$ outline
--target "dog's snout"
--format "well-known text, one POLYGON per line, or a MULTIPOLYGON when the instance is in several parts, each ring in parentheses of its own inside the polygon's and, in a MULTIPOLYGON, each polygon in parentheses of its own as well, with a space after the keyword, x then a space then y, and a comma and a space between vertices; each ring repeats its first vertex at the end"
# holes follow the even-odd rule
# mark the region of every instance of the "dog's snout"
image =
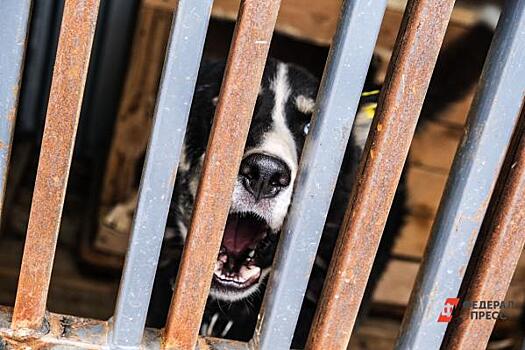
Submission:
POLYGON ((258 200, 265 198, 271 198, 276 196, 280 190, 290 185, 291 177, 291 172, 287 164, 278 158, 258 153, 247 156, 241 163, 240 172, 242 180, 243 186, 258 200))

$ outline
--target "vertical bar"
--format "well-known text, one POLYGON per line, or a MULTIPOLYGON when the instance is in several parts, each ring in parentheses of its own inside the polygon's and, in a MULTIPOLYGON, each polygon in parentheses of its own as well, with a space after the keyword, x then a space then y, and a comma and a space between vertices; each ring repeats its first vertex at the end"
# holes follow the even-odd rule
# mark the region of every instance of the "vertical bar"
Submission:
MULTIPOLYGON (((461 301, 503 301, 524 246, 525 240, 525 138, 522 134, 520 144, 510 168, 510 172, 505 184, 501 198, 497 205, 497 209, 488 234, 484 241, 479 260, 466 287, 466 292, 461 301)), ((462 308, 459 315, 453 319, 445 336, 446 349, 484 349, 487 345, 496 319, 475 319, 470 317, 471 308, 462 308)))
POLYGON ((466 131, 455 158, 438 213, 434 222, 431 235, 403 323, 397 349, 425 349, 440 348, 447 324, 437 320, 447 298, 456 297, 484 216, 516 122, 519 116, 525 91, 525 12, 525 0, 506 1, 506 6, 501 16, 484 68, 476 95, 467 120, 466 131))
POLYGON ((11 148, 12 139, 14 130, 20 86, 22 78, 22 66, 26 44, 28 26, 31 4, 31 0, 5 0, 0 3, 0 13, 2 14, 0 22, 0 125, 0 218, 2 216, 4 199, 11 148))
POLYGON ((59 228, 77 127, 98 11, 99 0, 69 0, 65 4, 57 53, 42 144, 25 245, 12 323, 12 328, 37 330, 42 326, 59 228))
POLYGON ((350 338, 360 304, 401 174, 437 57, 454 4, 454 0, 412 0, 408 3, 390 64, 385 86, 381 94, 376 117, 374 119, 346 213, 326 279, 320 303, 317 310, 307 344, 307 349, 346 349, 350 338))
POLYGON ((209 141, 193 212, 193 216, 182 257, 167 324, 165 344, 167 348, 188 349, 195 347, 197 336, 210 286, 214 265, 218 252, 229 209, 230 201, 253 111, 280 3, 280 0, 242 0, 240 7, 239 14, 209 141))
POLYGON ((343 5, 338 27, 329 56, 317 101, 317 105, 312 126, 303 150, 294 198, 283 227, 269 284, 253 342, 261 349, 289 349, 312 267, 321 236, 354 119, 360 97, 386 6, 386 1, 346 0, 343 5))
POLYGON ((121 347, 139 346, 142 340, 147 312, 173 190, 187 123, 196 82, 213 1, 209 0, 180 0, 175 14, 167 51, 166 61, 160 86, 160 93, 155 113, 153 128, 138 196, 138 202, 131 233, 131 237, 116 306, 113 326, 111 332, 111 348, 116 349, 121 347))

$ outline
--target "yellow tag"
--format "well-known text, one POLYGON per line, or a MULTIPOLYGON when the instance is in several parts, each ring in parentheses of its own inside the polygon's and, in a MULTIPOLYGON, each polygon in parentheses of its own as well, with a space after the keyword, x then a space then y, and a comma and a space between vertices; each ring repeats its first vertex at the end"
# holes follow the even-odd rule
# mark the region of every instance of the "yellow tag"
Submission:
POLYGON ((380 90, 373 90, 371 91, 363 92, 361 96, 365 97, 373 95, 379 94, 380 90))
POLYGON ((363 106, 362 109, 368 119, 373 119, 377 107, 377 103, 370 103, 363 106))
MULTIPOLYGON (((362 106, 361 109, 364 112, 367 119, 373 119, 377 107, 377 103, 367 103, 362 106)), ((379 94, 381 90, 372 90, 370 91, 366 91, 361 94, 362 97, 366 97, 379 94)))

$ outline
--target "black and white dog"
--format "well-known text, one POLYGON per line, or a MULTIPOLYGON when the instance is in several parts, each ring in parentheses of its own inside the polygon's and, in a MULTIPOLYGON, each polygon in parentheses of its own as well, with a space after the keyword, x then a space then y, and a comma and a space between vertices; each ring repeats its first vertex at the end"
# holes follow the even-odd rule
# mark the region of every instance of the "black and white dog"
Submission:
MULTIPOLYGON (((231 201, 231 206, 213 276, 210 294, 201 329, 202 335, 224 337, 246 341, 252 336, 264 290, 266 278, 270 272, 277 241, 291 201, 301 152, 310 124, 319 82, 315 77, 300 67, 269 58, 264 72, 242 161, 231 201)), ((159 328, 164 325, 181 252, 190 222, 191 215, 225 65, 224 62, 204 62, 200 70, 179 168, 163 247, 148 317, 148 326, 159 328)), ((352 184, 354 174, 371 122, 368 106, 377 94, 362 98, 360 111, 357 116, 336 191, 294 340, 294 347, 303 347, 330 258, 337 231, 352 184)), ((450 103, 463 97, 478 77, 493 30, 485 25, 478 25, 449 46, 439 59, 422 116, 428 119, 443 110, 450 103)), ((391 211, 368 287, 372 289, 386 262, 393 240, 402 224, 405 211, 405 194, 403 177, 391 211)), ((373 62, 364 91, 378 90, 375 82, 376 68, 373 62)))

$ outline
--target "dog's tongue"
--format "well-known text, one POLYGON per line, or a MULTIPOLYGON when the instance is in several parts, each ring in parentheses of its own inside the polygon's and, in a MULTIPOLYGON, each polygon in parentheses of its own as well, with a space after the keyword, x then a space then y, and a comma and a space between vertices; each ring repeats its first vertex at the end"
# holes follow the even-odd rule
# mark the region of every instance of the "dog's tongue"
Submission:
POLYGON ((240 217, 237 215, 229 215, 224 232, 222 246, 226 249, 228 253, 238 255, 250 248, 255 248, 255 244, 258 238, 262 236, 266 228, 262 222, 250 217, 240 217))

